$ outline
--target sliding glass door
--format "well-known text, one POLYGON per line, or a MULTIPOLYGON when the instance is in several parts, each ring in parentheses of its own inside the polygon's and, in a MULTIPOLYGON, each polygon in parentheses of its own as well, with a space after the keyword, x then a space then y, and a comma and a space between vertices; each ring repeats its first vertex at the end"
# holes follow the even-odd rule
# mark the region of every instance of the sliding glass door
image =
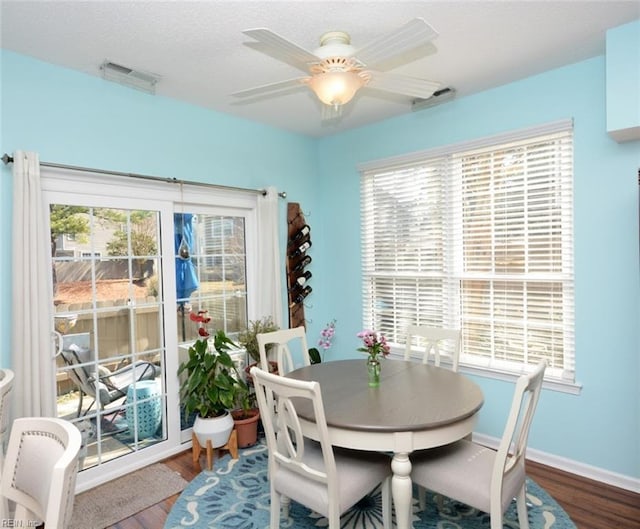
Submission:
MULTIPOLYGON (((77 484, 80 491, 178 452, 190 438, 191 417, 185 417, 180 404, 178 370, 198 332, 189 314, 205 309, 211 317, 212 330, 223 329, 232 339, 245 328, 250 315, 255 315, 255 301, 257 248, 256 195, 195 187, 150 183, 134 179, 52 169, 43 171, 43 190, 50 221, 51 245, 51 269, 55 303, 51 312, 57 334, 56 403, 57 415, 75 423, 82 432, 81 469, 77 484)), ((244 366, 244 351, 235 355, 239 369, 244 366)))
POLYGON ((173 255, 171 239, 161 234, 169 234, 173 228, 173 204, 73 193, 50 193, 48 206, 50 222, 52 272, 54 295, 53 315, 57 338, 56 403, 57 416, 73 422, 84 435, 80 462, 81 474, 98 476, 109 463, 112 469, 129 466, 127 459, 137 459, 140 453, 169 442, 169 424, 177 419, 175 399, 167 389, 172 376, 168 372, 166 327, 167 323, 165 287, 172 282, 167 282, 165 247, 169 245, 169 256, 173 255))
MULTIPOLYGON (((247 226, 249 222, 247 212, 240 209, 218 208, 204 205, 196 206, 190 205, 189 213, 176 213, 174 217, 177 312, 177 326, 179 362, 187 361, 189 348, 198 336, 197 325, 189 319, 192 313, 205 310, 211 319, 209 329, 224 330, 233 341, 247 326, 247 226)), ((194 417, 181 414, 181 437, 183 441, 189 440, 194 417)), ((246 354, 243 350, 231 354, 241 375, 246 364, 246 354)), ((181 384, 186 377, 185 372, 181 377, 181 384)))

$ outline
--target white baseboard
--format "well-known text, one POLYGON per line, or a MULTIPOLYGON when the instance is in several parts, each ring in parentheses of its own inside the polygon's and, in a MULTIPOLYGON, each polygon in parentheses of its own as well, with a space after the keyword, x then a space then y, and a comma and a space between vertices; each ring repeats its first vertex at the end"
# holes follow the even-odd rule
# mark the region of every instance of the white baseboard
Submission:
MULTIPOLYGON (((526 453, 527 459, 577 475, 640 494, 640 479, 638 478, 617 473, 562 457, 547 453, 539 450, 528 448, 526 453)), ((479 443, 492 448, 497 448, 500 440, 494 437, 488 436, 483 434, 473 433, 473 440, 479 443)))

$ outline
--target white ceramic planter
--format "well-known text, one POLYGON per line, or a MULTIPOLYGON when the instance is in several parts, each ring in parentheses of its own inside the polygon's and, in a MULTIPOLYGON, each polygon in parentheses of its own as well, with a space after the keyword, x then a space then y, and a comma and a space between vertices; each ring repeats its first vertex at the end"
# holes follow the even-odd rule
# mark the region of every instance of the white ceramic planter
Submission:
POLYGON ((234 421, 231 414, 228 412, 223 416, 212 418, 208 418, 204 419, 199 416, 196 417, 193 427, 193 432, 195 433, 199 443, 202 447, 206 447, 207 440, 211 440, 211 444, 212 448, 217 448, 225 445, 228 441, 232 430, 234 426, 234 421))

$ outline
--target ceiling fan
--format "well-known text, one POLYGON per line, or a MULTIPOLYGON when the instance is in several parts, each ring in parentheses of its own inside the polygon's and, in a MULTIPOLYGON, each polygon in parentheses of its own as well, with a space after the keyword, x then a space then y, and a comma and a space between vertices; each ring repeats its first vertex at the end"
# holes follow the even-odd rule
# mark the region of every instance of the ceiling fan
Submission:
POLYGON ((293 88, 308 86, 323 104, 333 112, 332 117, 339 116, 343 105, 347 104, 359 89, 367 87, 427 100, 440 87, 439 83, 422 79, 388 73, 374 69, 398 60, 415 60, 414 55, 416 51, 427 45, 434 49, 431 41, 439 34, 421 18, 415 18, 400 28, 377 38, 357 50, 351 45, 350 36, 342 31, 333 31, 323 34, 320 39, 320 47, 311 52, 266 28, 249 29, 242 32, 258 41, 246 44, 306 72, 306 76, 272 83, 236 92, 231 95, 241 98, 258 98, 285 93, 293 88))

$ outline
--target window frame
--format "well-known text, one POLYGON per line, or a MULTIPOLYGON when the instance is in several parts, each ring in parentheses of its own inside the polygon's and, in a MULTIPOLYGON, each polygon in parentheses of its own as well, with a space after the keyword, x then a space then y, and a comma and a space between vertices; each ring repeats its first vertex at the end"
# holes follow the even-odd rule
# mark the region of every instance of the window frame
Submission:
MULTIPOLYGON (((562 211, 553 213, 562 217, 561 270, 553 274, 537 274, 529 272, 527 266, 523 274, 493 274, 493 282, 515 279, 526 291, 529 282, 542 278, 545 282, 558 281, 563 285, 561 297, 563 368, 547 369, 545 386, 571 393, 579 393, 581 387, 575 380, 575 283, 573 257, 573 120, 561 120, 542 125, 362 164, 358 168, 361 175, 361 208, 363 295, 363 323, 365 327, 389 327, 380 318, 382 299, 381 293, 372 291, 371 284, 384 275, 378 268, 394 266, 397 254, 382 265, 377 264, 387 260, 382 252, 376 257, 373 213, 384 215, 385 195, 376 196, 371 181, 375 178, 392 189, 394 175, 398 177, 396 185, 402 188, 397 194, 417 186, 417 202, 431 200, 429 207, 416 205, 416 210, 427 216, 427 212, 441 208, 443 213, 439 214, 440 233, 430 235, 433 246, 442 243, 442 250, 416 247, 417 261, 425 254, 434 256, 432 261, 420 262, 412 272, 410 263, 402 271, 403 263, 386 287, 380 287, 390 300, 396 327, 391 327, 392 355, 400 357, 404 351, 405 337, 401 328, 403 320, 397 312, 398 300, 406 302, 398 278, 405 274, 405 279, 413 276, 417 285, 415 307, 409 299, 406 319, 414 320, 406 323, 430 324, 463 329, 463 345, 460 362, 461 370, 491 378, 512 379, 533 368, 533 364, 504 362, 494 359, 494 334, 491 335, 491 353, 487 356, 465 354, 466 333, 463 327, 464 310, 462 301, 465 291, 462 283, 470 278, 487 280, 488 274, 465 271, 463 232, 463 185, 471 179, 464 180, 463 160, 475 154, 494 156, 498 152, 518 147, 520 143, 531 144, 546 138, 564 137, 555 147, 560 153, 562 168, 546 178, 551 182, 562 182, 556 193, 545 199, 550 202, 561 201, 562 211), (423 299, 419 292, 427 276, 441 283, 442 303, 437 323, 427 323, 430 318, 420 315, 423 299), (431 266, 438 261, 439 271, 431 266), (407 183, 411 177, 414 183, 407 183)), ((407 225, 397 224, 394 235, 400 242, 396 248, 406 249, 401 234, 410 232, 407 225)), ((531 185, 533 170, 526 169, 521 185, 525 193, 531 185)), ((525 339, 528 319, 524 317, 521 328, 525 339)), ((496 224, 492 212, 490 224, 495 235, 496 224)), ((522 254, 535 262, 526 246, 522 254)), ((402 218, 403 213, 390 213, 392 219, 402 218)), ((530 202, 524 202, 525 214, 531 207, 530 202)), ((522 220, 521 225, 528 229, 528 220, 522 220)), ((387 237, 380 228, 377 237, 387 237)), ((496 196, 491 189, 489 196, 493 201, 496 196)), ((544 292, 551 296, 552 288, 544 292)), ((523 354, 527 356, 528 350, 523 348, 523 354)), ((394 201, 390 192, 389 203, 394 201)), ((434 227, 427 222, 427 229, 434 227)))

